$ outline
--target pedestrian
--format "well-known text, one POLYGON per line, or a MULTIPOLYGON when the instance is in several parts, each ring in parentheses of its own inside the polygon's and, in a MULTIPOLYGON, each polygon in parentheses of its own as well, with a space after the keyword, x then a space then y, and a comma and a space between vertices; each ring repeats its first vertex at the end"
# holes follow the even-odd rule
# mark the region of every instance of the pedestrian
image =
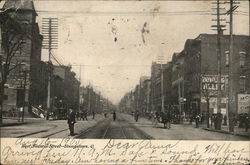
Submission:
POLYGON ((75 118, 75 114, 72 109, 69 109, 68 121, 67 121, 69 126, 70 134, 70 136, 74 136, 74 125, 76 122, 75 118))
POLYGON ((93 118, 91 119, 95 119, 95 112, 92 112, 93 118))
POLYGON ((107 114, 108 113, 104 112, 104 117, 107 118, 107 114))
POLYGON ((167 121, 167 129, 170 129, 171 127, 171 117, 170 108, 167 112, 166 121, 167 119, 166 123, 167 121))
POLYGON ((221 113, 217 113, 217 129, 220 130, 221 130, 221 124, 223 119, 223 115, 221 113))
POLYGON ((196 128, 199 128, 200 115, 198 115, 200 114, 196 115, 195 121, 196 123, 196 128))
POLYGON ((135 114, 135 121, 138 122, 139 115, 137 111, 135 114))
POLYGON ((85 118, 87 122, 88 119, 87 118, 87 113, 86 109, 83 113, 83 121, 85 118))
POLYGON ((117 112, 113 111, 113 119, 115 122, 116 118, 116 113, 117 112))
POLYGON ((153 114, 152 121, 153 127, 156 127, 157 123, 157 112, 156 112, 154 113, 153 114))
POLYGON ((193 119, 192 115, 189 116, 190 125, 192 125, 193 119))
POLYGON ((166 112, 162 112, 161 114, 162 118, 162 122, 164 126, 165 129, 167 125, 167 116, 166 112))
POLYGON ((227 116, 225 114, 223 119, 224 121, 223 125, 227 125, 227 116))
POLYGON ((249 126, 249 117, 247 113, 245 115, 245 123, 244 121, 245 125, 245 132, 248 132, 249 126))

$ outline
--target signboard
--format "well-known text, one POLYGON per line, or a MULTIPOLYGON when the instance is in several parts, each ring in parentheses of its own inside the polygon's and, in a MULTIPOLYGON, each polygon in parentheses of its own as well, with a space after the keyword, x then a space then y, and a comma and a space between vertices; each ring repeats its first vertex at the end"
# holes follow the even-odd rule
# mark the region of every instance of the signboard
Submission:
MULTIPOLYGON (((202 76, 202 90, 209 90, 213 91, 218 90, 218 75, 204 75, 206 76, 202 76)), ((226 82, 227 79, 226 76, 221 76, 221 90, 225 90, 226 82)))
MULTIPOLYGON (((213 109, 213 113, 217 113, 218 112, 217 109, 217 97, 211 97, 209 100, 209 107, 213 109)), ((228 103, 227 102, 227 98, 226 97, 222 97, 221 99, 221 103, 224 104, 228 103)), ((221 113, 224 115, 226 115, 226 109, 225 107, 221 107, 221 113)), ((207 103, 205 97, 201 97, 201 102, 203 103, 207 103)))
POLYGON ((250 94, 238 94, 238 111, 239 115, 241 113, 249 113, 250 109, 250 94))
MULTIPOLYGON (((209 101, 211 103, 217 103, 217 97, 211 97, 209 101)), ((227 101, 227 98, 226 97, 222 97, 221 99, 221 103, 225 103, 226 105, 227 101)), ((206 101, 205 97, 201 97, 201 101, 202 103, 206 103, 206 101)))

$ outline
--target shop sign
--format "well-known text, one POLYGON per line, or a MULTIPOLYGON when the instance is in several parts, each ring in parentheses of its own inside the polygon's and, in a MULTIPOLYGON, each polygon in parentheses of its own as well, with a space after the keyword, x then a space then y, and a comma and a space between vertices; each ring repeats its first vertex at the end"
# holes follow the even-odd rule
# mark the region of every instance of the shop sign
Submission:
MULTIPOLYGON (((204 75, 206 76, 202 76, 202 90, 218 90, 218 76, 216 75, 204 75)), ((221 90, 225 90, 226 78, 226 76, 221 76, 221 90)))
POLYGON ((238 94, 238 111, 239 115, 241 113, 249 113, 250 109, 250 94, 238 94))

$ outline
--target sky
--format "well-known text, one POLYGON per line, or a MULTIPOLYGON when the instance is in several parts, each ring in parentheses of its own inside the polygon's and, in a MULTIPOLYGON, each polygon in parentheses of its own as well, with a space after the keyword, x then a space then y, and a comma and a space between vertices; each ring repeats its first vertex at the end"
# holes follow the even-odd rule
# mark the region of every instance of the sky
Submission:
MULTIPOLYGON (((65 1, 56 0, 52 1, 44 0, 34 0, 35 6, 38 14, 37 21, 41 27, 42 18, 47 17, 55 17, 59 19, 59 34, 58 49, 52 52, 63 65, 72 65, 72 69, 77 74, 77 78, 81 78, 81 83, 85 86, 90 84, 105 97, 108 97, 113 103, 117 104, 125 93, 133 90, 138 83, 141 76, 149 76, 151 71, 151 63, 156 60, 158 56, 163 56, 166 62, 171 60, 172 54, 182 50, 187 39, 193 39, 202 33, 207 33, 211 34, 217 32, 212 30, 211 25, 216 24, 210 19, 215 19, 213 7, 210 1, 111 1, 97 1, 77 0, 65 1), (81 68, 81 77, 80 74, 80 67, 77 65, 83 65, 81 68)), ((234 34, 239 34, 248 35, 249 27, 248 6, 248 2, 241 2, 238 12, 234 17, 234 34)), ((42 50, 43 60, 47 61, 48 57, 47 50, 42 50)), ((223 6, 228 9, 228 5, 223 6)), ((228 17, 224 17, 228 22, 228 17)), ((225 21, 223 24, 229 25, 225 21)), ((224 34, 228 34, 227 30, 224 34)))

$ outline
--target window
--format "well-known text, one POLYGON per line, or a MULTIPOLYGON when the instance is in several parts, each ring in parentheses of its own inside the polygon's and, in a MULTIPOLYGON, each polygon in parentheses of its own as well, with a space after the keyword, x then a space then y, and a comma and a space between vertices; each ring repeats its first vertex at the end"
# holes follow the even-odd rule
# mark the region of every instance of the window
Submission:
POLYGON ((240 67, 244 67, 245 63, 246 54, 247 53, 243 52, 238 53, 240 54, 240 67))
POLYGON ((227 68, 229 65, 229 51, 225 51, 225 61, 226 59, 225 64, 227 68))
POLYGON ((240 76, 239 83, 239 88, 241 92, 245 91, 246 89, 246 76, 240 76))
POLYGON ((8 95, 4 95, 3 98, 4 100, 8 100, 8 95))

